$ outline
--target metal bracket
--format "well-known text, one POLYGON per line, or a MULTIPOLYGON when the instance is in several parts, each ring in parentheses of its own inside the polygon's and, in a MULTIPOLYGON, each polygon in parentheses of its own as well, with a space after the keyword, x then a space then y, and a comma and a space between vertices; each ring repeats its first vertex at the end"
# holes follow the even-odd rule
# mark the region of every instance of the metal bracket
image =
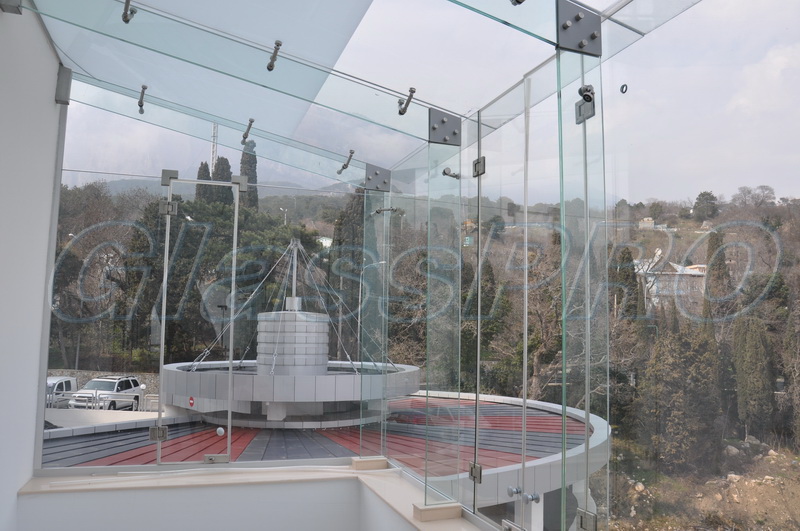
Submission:
POLYGON ((161 182, 161 186, 169 186, 171 180, 178 179, 179 174, 177 170, 167 170, 162 170, 161 182))
POLYGON ((231 183, 238 186, 238 190, 240 193, 247 192, 248 188, 247 176, 239 175, 233 175, 231 178, 231 183))
POLYGON ((399 115, 405 115, 411 102, 416 91, 414 87, 409 88, 409 95, 407 99, 400 98, 398 101, 398 111, 399 115))
POLYGON ((597 57, 602 56, 601 19, 600 15, 593 12, 568 0, 557 0, 557 48, 597 57))
POLYGON ((159 214, 162 215, 176 216, 178 212, 178 202, 174 201, 169 201, 165 199, 160 199, 159 204, 159 214))
POLYGON ((576 124, 581 124, 594 116, 595 116, 595 102, 593 101, 588 102, 583 100, 579 100, 575 104, 576 124))
POLYGON ((149 441, 166 441, 168 437, 168 426, 153 426, 149 428, 149 441))
POLYGON ((433 143, 457 146, 461 146, 461 121, 459 117, 434 108, 429 108, 429 142, 433 143))
POLYGON ((485 156, 481 156, 473 162, 473 178, 479 177, 485 174, 486 168, 486 163, 485 156))
POLYGON ((580 508, 577 508, 576 517, 576 529, 583 531, 597 531, 597 518, 596 514, 592 513, 580 508))
POLYGON ((389 192, 391 189, 391 171, 387 169, 383 168, 367 163, 366 166, 364 189, 371 191, 389 192))
POLYGON ((517 525, 515 523, 505 519, 503 519, 501 523, 501 527, 502 531, 526 531, 524 528, 517 525))
POLYGON ((72 70, 60 64, 58 70, 57 81, 55 95, 56 104, 69 105, 72 77, 72 70))
POLYGON ((482 483, 482 466, 477 463, 470 463, 469 472, 469 478, 474 482, 478 484, 482 483))
POLYGON ((274 49, 267 66, 267 71, 274 71, 276 59, 277 61, 279 51, 282 45, 282 41, 276 39, 274 49))
POLYGON ((230 463, 230 456, 227 454, 205 454, 204 457, 204 464, 209 464, 230 463))
POLYGON ((21 0, 0 0, 0 11, 13 14, 22 14, 21 7, 21 0))

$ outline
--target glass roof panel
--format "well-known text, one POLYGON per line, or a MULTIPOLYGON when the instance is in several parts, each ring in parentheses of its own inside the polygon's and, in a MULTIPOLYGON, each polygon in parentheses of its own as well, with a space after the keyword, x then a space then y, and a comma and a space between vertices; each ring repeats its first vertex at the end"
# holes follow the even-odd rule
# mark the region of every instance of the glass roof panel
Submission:
MULTIPOLYGON (((122 89, 76 75, 71 97, 75 101, 143 122, 150 123, 206 141, 211 141, 211 124, 218 123, 218 144, 240 152, 244 126, 221 117, 211 115, 170 102, 149 98, 146 103, 144 114, 139 114, 133 93, 124 94, 122 89)), ((341 153, 326 151, 314 146, 278 136, 252 127, 248 139, 257 142, 256 152, 259 157, 287 167, 298 169, 334 181, 350 184, 363 182, 365 164, 357 157, 359 153, 371 154, 369 148, 356 153, 347 170, 336 174, 346 159, 348 150, 341 153)), ((395 133, 393 137, 385 129, 375 127, 380 136, 365 134, 374 143, 386 142, 394 147, 402 146, 403 152, 391 150, 375 150, 376 164, 390 166, 416 150, 423 142, 395 133), (387 159, 388 154, 398 158, 391 161, 387 159)), ((330 134, 334 137, 343 136, 342 132, 330 134)))
MULTIPOLYGON (((139 87, 142 83, 161 91, 162 97, 176 101, 196 93, 208 99, 227 93, 227 87, 218 92, 207 91, 206 83, 215 73, 217 82, 227 84, 235 80, 252 84, 260 88, 258 99, 274 97, 263 90, 338 109, 346 108, 353 113, 354 102, 371 102, 357 109, 359 116, 385 126, 419 136, 426 136, 427 122, 419 117, 426 116, 426 109, 413 100, 405 117, 398 114, 398 94, 372 84, 367 84, 287 56, 282 48, 272 73, 266 69, 272 50, 258 47, 140 8, 129 25, 121 21, 121 6, 115 3, 91 1, 77 5, 83 9, 72 8, 74 4, 50 0, 40 0, 37 5, 67 65, 85 74, 122 86, 139 87), (378 112, 378 117, 370 117, 369 112, 378 112)), ((254 99, 240 100, 235 103, 242 106, 254 99)), ((274 106, 282 109, 284 104, 274 106)))
POLYGON ((503 1, 491 0, 447 0, 453 3, 474 11, 503 24, 514 28, 527 34, 554 44, 556 40, 555 5, 554 0, 522 0, 522 4, 516 5, 508 0, 503 1))
MULTIPOLYGON (((471 114, 521 79, 524 74, 553 54, 553 46, 484 16, 459 4, 441 0, 375 0, 336 64, 337 70, 407 94, 409 86, 416 88, 415 101, 435 106, 463 116, 471 114)), ((507 0, 493 1, 498 4, 502 3, 512 7, 507 0)), ((532 12, 526 5, 524 11, 529 18, 532 12)))
POLYGON ((620 23, 647 34, 702 0, 671 0, 667 2, 662 0, 636 0, 629 3, 611 15, 612 19, 620 23))

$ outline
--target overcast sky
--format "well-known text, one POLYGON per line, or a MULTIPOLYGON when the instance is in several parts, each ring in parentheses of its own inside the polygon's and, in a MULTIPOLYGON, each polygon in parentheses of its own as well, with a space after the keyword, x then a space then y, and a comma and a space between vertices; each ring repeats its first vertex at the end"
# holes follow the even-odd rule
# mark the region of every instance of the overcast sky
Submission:
POLYGON ((740 186, 772 185, 777 196, 800 197, 800 149, 796 143, 800 111, 797 101, 800 73, 800 2, 780 0, 704 0, 610 60, 604 69, 606 146, 608 193, 635 201, 651 199, 692 200, 704 189, 730 198, 740 186), (630 88, 625 95, 618 91, 623 82, 630 88))
MULTIPOLYGON (((800 2, 781 0, 704 0, 604 64, 603 73, 607 192, 609 197, 640 201, 651 199, 692 201, 704 189, 729 198, 741 186, 771 185, 778 196, 800 197, 797 181, 800 153, 795 141, 800 109, 796 102, 800 76, 800 2), (623 95, 618 89, 625 83, 629 90, 623 95)), ((418 87, 418 97, 463 113, 476 110, 549 54, 538 41, 449 3, 424 0, 376 0, 342 56, 336 68, 400 91, 413 84, 418 87), (454 24, 445 30, 448 60, 431 45, 439 38, 437 24, 413 16, 418 2, 454 24), (381 41, 390 45, 387 53, 375 51, 381 41), (408 78, 414 67, 416 79, 408 78)), ((66 168, 158 175, 161 168, 170 167, 193 174, 199 161, 209 159, 209 144, 122 118, 98 120, 95 112, 76 104, 71 108, 66 162, 66 168)), ((228 155, 237 171, 239 154, 223 148, 219 153, 228 155)), ((81 182, 65 175, 68 184, 81 182)))

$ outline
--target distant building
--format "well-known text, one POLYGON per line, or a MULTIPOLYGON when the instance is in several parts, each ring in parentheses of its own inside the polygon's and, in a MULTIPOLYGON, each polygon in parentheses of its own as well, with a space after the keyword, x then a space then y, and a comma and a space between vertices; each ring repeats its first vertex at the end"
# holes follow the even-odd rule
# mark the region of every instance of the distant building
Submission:
POLYGON ((645 303, 648 314, 655 308, 669 303, 670 299, 674 299, 677 307, 682 313, 692 316, 700 316, 702 312, 703 300, 705 291, 706 265, 702 264, 683 266, 672 262, 668 262, 671 269, 653 270, 662 257, 662 251, 658 249, 653 259, 635 261, 636 270, 642 284, 645 288, 644 293, 645 303))
POLYGON ((655 223, 653 218, 649 217, 645 217, 639 221, 639 229, 652 230, 655 228, 655 223))

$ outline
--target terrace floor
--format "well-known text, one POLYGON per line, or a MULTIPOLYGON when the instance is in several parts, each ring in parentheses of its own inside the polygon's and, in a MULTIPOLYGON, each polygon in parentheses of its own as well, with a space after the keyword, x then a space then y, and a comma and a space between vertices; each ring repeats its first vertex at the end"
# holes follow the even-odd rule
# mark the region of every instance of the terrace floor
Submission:
MULTIPOLYGON (((428 475, 441 476, 464 472, 474 458, 475 438, 475 401, 462 399, 407 397, 390 401, 386 430, 386 446, 382 449, 379 423, 356 427, 309 430, 233 428, 231 432, 231 461, 248 462, 273 462, 358 456, 384 455, 421 474, 427 466, 428 475)), ((156 444, 149 440, 148 427, 127 429, 119 422, 113 431, 45 439, 43 449, 43 467, 142 465, 156 463, 156 444)), ((521 463, 523 407, 481 400, 478 404, 480 421, 478 426, 479 460, 486 469, 521 463)), ((206 454, 226 454, 227 437, 216 435, 217 426, 201 422, 185 422, 169 426, 169 439, 162 444, 162 463, 202 462, 206 454)), ((526 423, 526 461, 562 452, 562 416, 556 413, 528 407, 526 423)), ((565 422, 567 450, 583 444, 585 427, 581 421, 567 417, 565 422)))

